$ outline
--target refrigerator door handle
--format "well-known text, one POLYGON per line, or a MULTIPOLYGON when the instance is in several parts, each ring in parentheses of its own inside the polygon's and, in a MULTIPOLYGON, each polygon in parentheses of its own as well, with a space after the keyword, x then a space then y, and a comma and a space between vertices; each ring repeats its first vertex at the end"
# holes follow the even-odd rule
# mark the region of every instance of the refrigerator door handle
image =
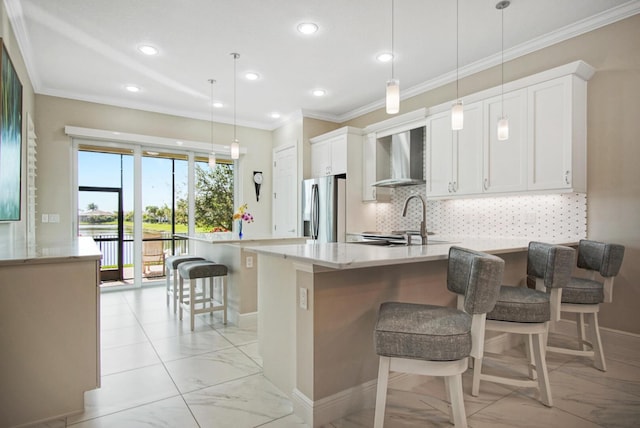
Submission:
POLYGON ((311 239, 317 240, 319 232, 319 199, 318 184, 312 184, 311 193, 311 239))

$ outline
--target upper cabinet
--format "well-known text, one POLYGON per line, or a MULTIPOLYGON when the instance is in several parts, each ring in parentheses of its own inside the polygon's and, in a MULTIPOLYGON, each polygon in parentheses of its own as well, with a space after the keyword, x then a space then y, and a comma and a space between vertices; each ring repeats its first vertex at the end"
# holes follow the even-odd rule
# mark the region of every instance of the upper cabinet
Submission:
POLYGON ((586 192, 586 81, 573 76, 566 76, 562 78, 535 85, 529 88, 527 97, 528 105, 528 188, 533 190, 548 189, 567 189, 578 192, 586 192))
POLYGON ((311 169, 313 178, 329 175, 337 175, 346 174, 346 233, 360 233, 366 230, 375 230, 376 224, 376 216, 375 205, 365 203, 362 199, 363 179, 366 175, 363 171, 363 134, 361 129, 353 127, 343 127, 310 139, 311 169))
POLYGON ((484 110, 483 157, 484 161, 483 188, 484 192, 493 193, 518 192, 527 189, 527 144, 526 137, 527 115, 526 90, 518 90, 499 96, 484 101, 484 110), (502 116, 508 117, 509 133, 508 139, 501 141, 497 139, 497 123, 502 116))
POLYGON ((311 140, 311 150, 312 172, 313 177, 332 175, 347 174, 347 134, 333 137, 325 140, 320 137, 317 137, 311 140))
POLYGON ((427 195, 434 197, 446 197, 450 196, 476 194, 481 192, 482 174, 482 110, 482 102, 464 106, 464 129, 455 132, 451 128, 451 115, 449 110, 429 117, 427 121, 427 195))
POLYGON ((587 80, 593 75, 594 69, 581 60, 507 84, 503 96, 499 87, 465 97, 464 130, 451 131, 450 103, 434 107, 427 119, 427 196, 443 199, 486 194, 517 194, 523 192, 586 192, 586 106, 587 80), (501 142, 497 137, 497 121, 503 115, 509 119, 509 138, 501 142))

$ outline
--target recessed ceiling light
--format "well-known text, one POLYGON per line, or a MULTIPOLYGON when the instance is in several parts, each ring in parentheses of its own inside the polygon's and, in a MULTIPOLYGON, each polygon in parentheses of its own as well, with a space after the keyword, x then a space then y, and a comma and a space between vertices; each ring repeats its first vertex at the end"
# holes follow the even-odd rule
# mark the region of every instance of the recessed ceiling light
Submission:
POLYGON ((215 108, 221 108, 225 105, 221 102, 215 101, 217 102, 213 102, 212 105, 215 108))
POLYGON ((134 85, 126 85, 125 88, 127 91, 132 92, 139 92, 140 90, 140 88, 138 86, 134 85))
POLYGON ((317 97, 321 97, 325 95, 326 95, 326 91, 323 89, 314 89, 312 92, 313 95, 317 97))
POLYGON ((181 141, 176 141, 176 143, 178 146, 182 146, 183 144, 183 142, 181 141))
POLYGON ((381 62, 388 62, 392 60, 393 59, 393 55, 394 54, 390 53, 385 52, 387 53, 382 53, 377 56, 376 59, 381 62))
POLYGON ((318 31, 318 25, 314 23, 301 23, 297 26, 297 30, 301 33, 307 35, 313 34, 318 31))
POLYGON ((138 48, 139 51, 146 55, 152 56, 158 54, 158 49, 153 46, 144 44, 146 45, 139 45, 138 48))
POLYGON ((280 113, 276 112, 273 112, 270 114, 271 118, 277 119, 281 117, 280 113))
POLYGON ((256 80, 260 77, 258 73, 254 72, 248 72, 246 73, 245 74, 245 78, 248 80, 252 80, 250 81, 256 80))

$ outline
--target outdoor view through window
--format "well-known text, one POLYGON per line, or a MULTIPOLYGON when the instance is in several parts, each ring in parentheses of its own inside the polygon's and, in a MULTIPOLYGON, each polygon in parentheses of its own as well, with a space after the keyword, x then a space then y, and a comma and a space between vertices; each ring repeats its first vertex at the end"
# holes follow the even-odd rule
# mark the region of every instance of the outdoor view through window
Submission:
MULTIPOLYGON (((80 235, 93 237, 100 247, 103 255, 101 270, 101 279, 105 285, 132 284, 136 267, 134 263, 134 219, 140 215, 142 220, 142 249, 141 266, 143 282, 162 279, 164 275, 164 261, 169 255, 187 253, 187 240, 174 238, 174 233, 188 233, 188 162, 187 155, 143 151, 140 170, 142 209, 137 214, 134 209, 134 151, 127 149, 110 150, 105 148, 82 146, 78 152, 78 226, 80 235)), ((195 207, 194 220, 197 232, 205 232, 231 230, 233 211, 233 163, 220 163, 212 170, 205 159, 195 158, 195 207)))

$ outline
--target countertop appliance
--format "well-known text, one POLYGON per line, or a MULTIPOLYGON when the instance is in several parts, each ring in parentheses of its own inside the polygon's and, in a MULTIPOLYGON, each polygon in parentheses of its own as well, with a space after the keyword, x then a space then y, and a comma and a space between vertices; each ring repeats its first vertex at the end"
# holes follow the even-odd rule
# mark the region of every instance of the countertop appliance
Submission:
POLYGON ((304 180, 302 188, 302 208, 303 234, 318 242, 345 242, 346 204, 346 180, 338 176, 327 176, 313 179, 304 180))

